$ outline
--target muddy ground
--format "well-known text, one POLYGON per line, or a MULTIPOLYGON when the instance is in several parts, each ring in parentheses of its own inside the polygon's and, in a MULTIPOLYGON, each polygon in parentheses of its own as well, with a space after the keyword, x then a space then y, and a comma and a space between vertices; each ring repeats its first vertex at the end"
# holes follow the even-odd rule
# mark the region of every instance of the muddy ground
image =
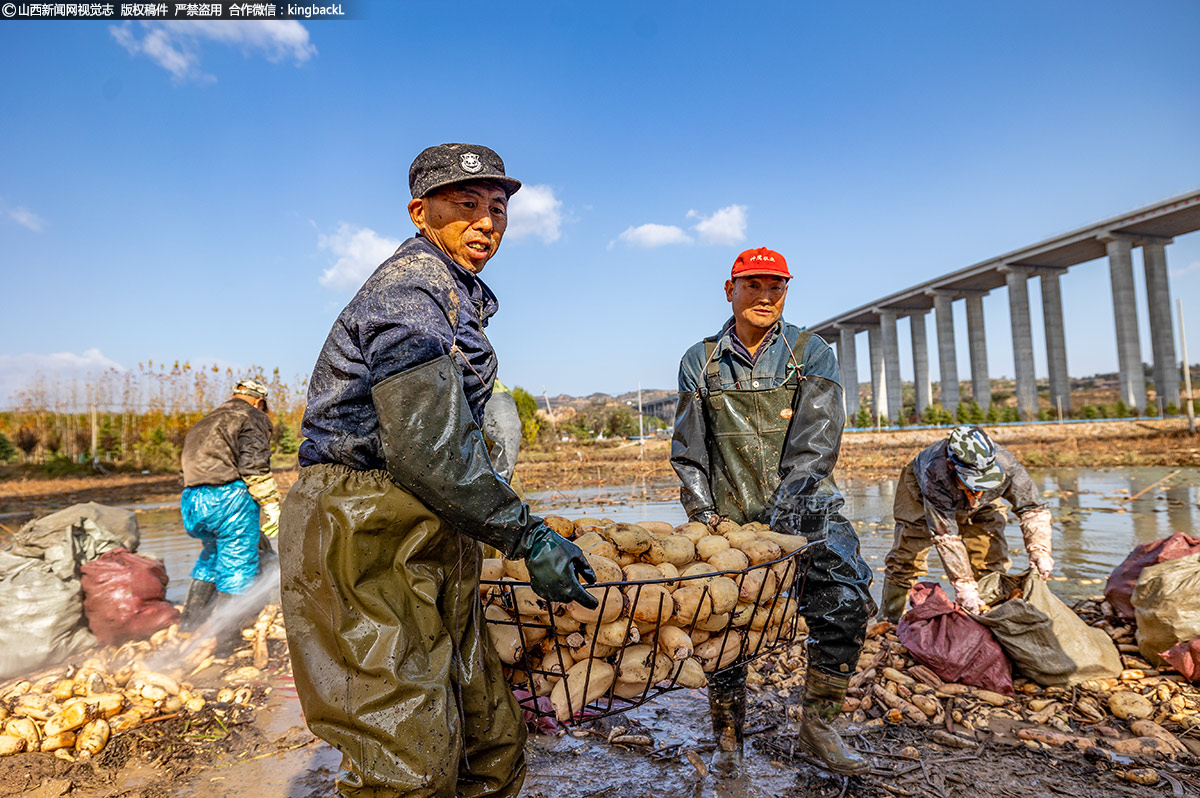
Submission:
MULTIPOLYGON (((751 694, 745 775, 739 780, 719 780, 704 772, 713 747, 703 691, 683 690, 663 695, 635 710, 591 723, 560 735, 531 735, 528 747, 528 773, 522 795, 538 798, 752 798, 809 796, 879 798, 891 796, 979 796, 983 797, 1200 795, 1200 778, 1193 767, 1159 761, 1152 763, 1163 778, 1157 786, 1136 786, 1119 779, 1118 773, 1134 765, 1064 750, 1030 750, 1005 729, 980 733, 981 743, 974 749, 947 748, 930 740, 928 729, 892 724, 863 728, 839 721, 850 744, 871 756, 873 768, 866 776, 850 778, 829 775, 798 751, 788 709, 798 704, 799 694, 768 690, 751 694), (611 745, 606 740, 621 731, 647 735, 652 743, 645 747, 611 745)), ((34 798, 136 798, 252 796, 299 798, 334 797, 333 781, 341 756, 310 734, 304 725, 285 660, 254 685, 260 709, 196 715, 143 725, 114 738, 94 761, 70 763, 42 753, 10 756, 0 760, 0 794, 34 798)))

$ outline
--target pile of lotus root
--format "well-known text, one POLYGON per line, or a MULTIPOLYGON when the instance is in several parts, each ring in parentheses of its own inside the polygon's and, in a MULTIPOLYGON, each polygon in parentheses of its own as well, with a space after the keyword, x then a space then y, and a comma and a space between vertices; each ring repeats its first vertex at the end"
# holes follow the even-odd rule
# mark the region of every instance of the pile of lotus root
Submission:
POLYGON ((490 558, 483 563, 481 589, 490 638, 506 668, 506 675, 527 709, 565 721, 623 710, 673 686, 697 688, 707 684, 707 674, 756 657, 804 632, 793 588, 806 539, 772 532, 765 524, 723 522, 713 530, 695 521, 677 527, 661 522, 620 523, 589 518, 570 520, 550 515, 546 523, 582 548, 598 579, 587 591, 599 602, 597 608, 548 602, 531 591, 524 562, 490 558))
POLYGON ((80 663, 67 663, 0 686, 0 755, 50 751, 57 757, 72 761, 94 757, 102 752, 111 739, 140 725, 205 713, 220 718, 250 709, 264 691, 259 684, 272 660, 282 664, 286 654, 285 631, 278 605, 265 606, 252 626, 241 632, 246 645, 227 658, 214 657, 215 639, 179 635, 177 624, 157 632, 147 640, 100 648, 80 663), (202 679, 207 686, 192 683, 192 678, 202 679))

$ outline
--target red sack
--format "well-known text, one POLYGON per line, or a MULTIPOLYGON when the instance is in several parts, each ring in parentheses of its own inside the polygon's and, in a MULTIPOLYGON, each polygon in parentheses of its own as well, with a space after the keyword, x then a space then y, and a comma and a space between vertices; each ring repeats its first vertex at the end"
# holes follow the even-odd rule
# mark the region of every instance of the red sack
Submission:
POLYGON ((1195 638, 1189 641, 1180 642, 1161 655, 1166 662, 1176 669, 1190 682, 1200 682, 1200 638, 1195 638))
POLYGON ((896 628, 899 639, 916 660, 933 670, 944 681, 970 685, 1008 695, 1014 694, 1010 663, 991 631, 959 608, 936 583, 922 582, 912 588, 910 595, 913 608, 904 614, 896 628))
POLYGON ((83 608, 89 626, 101 644, 113 644, 147 638, 156 631, 178 621, 180 613, 164 599, 168 577, 162 563, 130 552, 120 546, 81 566, 84 597, 83 608))
POLYGON ((1113 572, 1108 579, 1105 590, 1105 598, 1120 617, 1131 620, 1135 618, 1135 612, 1130 599, 1142 571, 1145 567, 1200 552, 1200 539, 1180 532, 1166 538, 1137 546, 1113 572))

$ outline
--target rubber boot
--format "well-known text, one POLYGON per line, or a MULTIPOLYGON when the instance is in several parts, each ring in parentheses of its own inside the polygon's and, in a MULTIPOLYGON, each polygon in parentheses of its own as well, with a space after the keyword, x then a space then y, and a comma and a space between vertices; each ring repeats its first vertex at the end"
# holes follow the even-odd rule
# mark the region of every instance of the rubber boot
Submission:
POLYGON ((746 709, 746 666, 742 666, 710 676, 708 692, 716 750, 711 763, 711 769, 719 778, 735 778, 740 775, 744 750, 744 725, 746 709))
POLYGON ((845 744, 832 724, 840 712, 849 683, 849 677, 829 674, 809 666, 802 703, 802 717, 798 740, 807 753, 816 758, 829 771, 843 775, 855 775, 863 773, 870 768, 867 760, 845 744))
POLYGON ((213 653, 218 657, 228 657, 243 644, 242 630, 253 622, 260 608, 256 606, 241 606, 246 600, 245 596, 218 591, 212 615, 215 621, 214 637, 216 638, 216 646, 213 653))
POLYGON ((179 625, 180 631, 190 633, 200 626, 208 617, 208 608, 215 592, 215 583, 198 580, 192 580, 185 600, 179 625))
POLYGON ((886 580, 883 583, 882 598, 880 608, 876 617, 877 621, 887 621, 897 624, 904 613, 909 594, 909 588, 886 580))

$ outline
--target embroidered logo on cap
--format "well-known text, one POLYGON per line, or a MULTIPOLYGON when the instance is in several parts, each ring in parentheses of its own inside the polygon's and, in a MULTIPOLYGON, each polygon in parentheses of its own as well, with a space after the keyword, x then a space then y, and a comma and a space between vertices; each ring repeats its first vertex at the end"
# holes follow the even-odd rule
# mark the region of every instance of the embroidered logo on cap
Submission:
POLYGON ((470 152, 464 152, 460 157, 460 164, 462 169, 467 172, 472 174, 477 173, 482 170, 483 166, 479 157, 476 153, 470 152))
POLYGON ((773 264, 777 260, 772 256, 759 253, 754 255, 748 259, 750 262, 759 261, 772 262, 773 264))

